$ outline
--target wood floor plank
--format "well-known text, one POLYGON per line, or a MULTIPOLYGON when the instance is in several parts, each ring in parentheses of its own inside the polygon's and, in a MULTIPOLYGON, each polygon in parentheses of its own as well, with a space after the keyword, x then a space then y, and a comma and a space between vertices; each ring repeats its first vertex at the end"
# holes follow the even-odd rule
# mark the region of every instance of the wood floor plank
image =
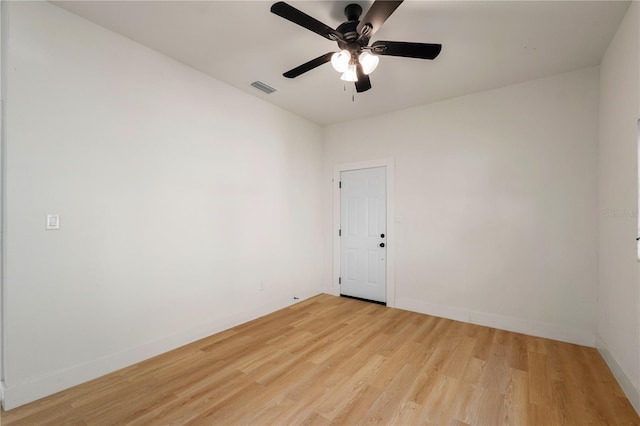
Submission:
POLYGON ((529 402, 529 385, 528 374, 521 369, 509 367, 508 372, 508 382, 506 391, 504 397, 505 406, 504 419, 504 423, 512 425, 528 424, 527 415, 527 409, 529 402))
POLYGON ((529 391, 530 403, 543 407, 552 405, 553 400, 551 374, 549 367, 548 358, 546 355, 534 352, 530 352, 528 355, 529 391))
POLYGON ((360 389, 356 397, 347 402, 335 415, 331 420, 331 425, 350 425, 364 422, 366 419, 365 415, 375 400, 380 394, 380 389, 374 387, 370 385, 366 385, 360 389))
POLYGON ((423 408, 423 407, 410 400, 404 399, 398 408, 391 416, 388 424, 395 425, 414 425, 419 423, 419 416, 423 408))
POLYGON ((477 339, 467 336, 461 336, 451 351, 451 354, 441 373, 454 378, 461 378, 465 373, 468 363, 472 360, 471 355, 477 339))
POLYGON ((7 412, 0 412, 2 425, 230 425, 340 425, 350 424, 444 425, 640 425, 639 418, 602 358, 595 349, 473 325, 323 294, 289 307, 89 382, 7 412))
POLYGON ((431 379, 433 386, 421 405, 423 406, 423 411, 421 416, 424 422, 431 424, 449 424, 454 418, 455 413, 451 409, 451 401, 455 400, 459 390, 459 379, 451 378, 442 374, 438 374, 431 379))
POLYGON ((443 368, 446 364, 451 354, 452 353, 448 350, 437 348, 421 367, 414 383, 414 389, 410 396, 413 401, 421 405, 426 405, 428 397, 435 392, 434 388, 438 382, 438 380, 442 375, 441 373, 443 368))
POLYGON ((370 424, 392 424, 391 421, 399 412, 406 395, 417 373, 417 368, 409 364, 404 364, 400 370, 394 376, 393 380, 383 387, 383 390, 365 415, 365 421, 370 424))
POLYGON ((458 421, 463 423, 474 424, 477 414, 479 404, 483 389, 477 385, 467 383, 461 380, 457 380, 455 392, 455 399, 451 401, 447 413, 452 422, 458 421))
POLYGON ((345 376, 345 380, 338 386, 334 386, 332 393, 329 398, 320 402, 317 408, 317 412, 332 420, 338 412, 346 405, 350 403, 359 394, 361 389, 377 376, 382 367, 388 360, 384 357, 374 353, 372 356, 362 360, 361 366, 356 372, 349 376, 345 376))

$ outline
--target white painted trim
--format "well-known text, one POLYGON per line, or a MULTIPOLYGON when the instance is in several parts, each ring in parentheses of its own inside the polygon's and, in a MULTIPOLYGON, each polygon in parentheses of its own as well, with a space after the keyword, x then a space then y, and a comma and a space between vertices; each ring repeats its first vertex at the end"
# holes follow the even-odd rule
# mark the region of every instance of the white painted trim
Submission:
POLYGON ((595 348, 595 334, 588 331, 525 320, 518 318, 474 311, 460 308, 429 303, 411 299, 399 299, 395 302, 397 308, 459 321, 534 336, 546 338, 595 348))
POLYGON ((333 171, 333 219, 332 223, 333 243, 333 268, 332 281, 328 289, 327 293, 334 295, 339 296, 340 292, 338 281, 340 273, 340 239, 338 235, 338 230, 340 226, 340 191, 338 187, 341 172, 346 171, 380 167, 386 167, 387 191, 387 252, 386 250, 387 263, 386 267, 387 273, 386 282, 387 286, 386 299, 386 303, 388 307, 395 307, 395 203, 395 181, 394 156, 382 159, 336 164, 333 171))
MULTIPOLYGON (((640 263, 640 241, 638 238, 640 238, 640 214, 636 214, 636 223, 637 227, 636 238, 637 236, 636 243, 636 261, 640 263)), ((636 151, 637 155, 636 169, 640 166, 640 117, 637 121, 636 151)), ((637 212, 640 212, 640 194, 637 194, 637 212)), ((637 190, 640 191, 640 173, 637 173, 637 190)))
POLYGON ((266 302, 263 307, 250 312, 244 311, 229 317, 215 319, 208 323, 160 340, 151 342, 80 365, 56 372, 27 383, 5 386, 2 404, 6 411, 99 377, 204 338, 286 307, 321 293, 319 292, 295 293, 301 299, 295 301, 290 297, 280 297, 266 302))
POLYGON ((640 416, 640 390, 636 387, 611 353, 608 348, 605 341, 598 335, 596 335, 596 347, 615 377, 625 394, 636 411, 640 416))
POLYGON ((7 347, 6 324, 7 301, 6 300, 6 273, 5 269, 6 261, 6 173, 6 109, 7 105, 6 101, 7 87, 7 62, 9 43, 8 39, 9 35, 9 20, 8 1, 0 0, 0 401, 4 401, 4 377, 6 372, 5 353, 7 347))

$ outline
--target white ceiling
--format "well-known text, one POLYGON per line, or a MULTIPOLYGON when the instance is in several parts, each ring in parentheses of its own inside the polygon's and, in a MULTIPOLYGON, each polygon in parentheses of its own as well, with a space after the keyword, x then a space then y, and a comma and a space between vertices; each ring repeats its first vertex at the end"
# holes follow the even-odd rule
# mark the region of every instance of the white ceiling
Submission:
MULTIPOLYGON (((405 1, 371 39, 439 43, 443 45, 442 54, 433 61, 383 56, 371 77, 373 88, 352 98, 354 92, 353 83, 344 84, 329 63, 294 79, 285 79, 282 73, 324 53, 337 50, 336 44, 269 12, 272 1, 56 1, 59 6, 145 45, 241 90, 323 125, 387 112, 534 79, 598 64, 629 5, 629 1, 405 1), (269 96, 248 85, 257 79, 278 90, 269 96)), ((291 1, 290 4, 334 28, 344 21, 343 9, 350 1, 291 1)), ((372 1, 357 1, 366 12, 372 1)))

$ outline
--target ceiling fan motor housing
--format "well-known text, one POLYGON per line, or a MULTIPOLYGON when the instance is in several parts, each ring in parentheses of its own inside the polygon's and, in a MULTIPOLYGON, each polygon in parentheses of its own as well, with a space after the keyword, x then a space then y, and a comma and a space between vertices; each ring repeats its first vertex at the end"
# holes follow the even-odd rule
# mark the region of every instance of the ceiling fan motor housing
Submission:
POLYGON ((360 5, 353 3, 355 4, 350 4, 346 6, 344 12, 346 17, 348 21, 357 21, 361 15, 362 11, 362 7, 360 5))
POLYGON ((357 28, 360 22, 359 19, 362 13, 362 7, 359 5, 354 3, 346 6, 344 11, 347 21, 343 23, 336 28, 336 31, 343 35, 343 40, 337 40, 338 46, 343 50, 347 50, 353 54, 361 52, 363 47, 368 45, 369 39, 366 34, 359 34, 357 28))
POLYGON ((362 46, 366 46, 368 39, 362 38, 358 38, 360 37, 356 29, 358 25, 359 21, 347 21, 336 28, 336 31, 340 32, 343 36, 343 40, 337 40, 338 46, 342 49, 346 50, 351 51, 361 50, 362 46))

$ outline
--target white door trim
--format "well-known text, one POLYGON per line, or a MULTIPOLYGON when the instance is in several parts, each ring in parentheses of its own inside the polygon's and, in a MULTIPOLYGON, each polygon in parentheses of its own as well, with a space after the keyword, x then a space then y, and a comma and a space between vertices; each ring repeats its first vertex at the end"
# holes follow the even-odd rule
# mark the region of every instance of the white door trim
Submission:
POLYGON ((394 158, 390 157, 381 159, 338 164, 334 165, 333 176, 333 216, 332 221, 333 243, 333 266, 332 281, 328 292, 339 297, 340 291, 338 281, 340 274, 340 238, 338 234, 340 227, 340 190, 338 186, 340 179, 340 173, 344 171, 354 170, 378 167, 386 167, 387 205, 387 227, 387 248, 386 257, 387 261, 386 270, 386 282, 387 286, 386 303, 387 307, 395 307, 395 231, 394 227, 395 221, 395 213, 394 202, 395 198, 394 167, 394 158))
POLYGON ((0 0, 0 105, 0 399, 4 407, 5 377, 6 373, 7 327, 7 314, 6 267, 6 198, 7 194, 6 185, 6 109, 7 77, 8 67, 7 63, 8 51, 9 18, 8 1, 0 0))

